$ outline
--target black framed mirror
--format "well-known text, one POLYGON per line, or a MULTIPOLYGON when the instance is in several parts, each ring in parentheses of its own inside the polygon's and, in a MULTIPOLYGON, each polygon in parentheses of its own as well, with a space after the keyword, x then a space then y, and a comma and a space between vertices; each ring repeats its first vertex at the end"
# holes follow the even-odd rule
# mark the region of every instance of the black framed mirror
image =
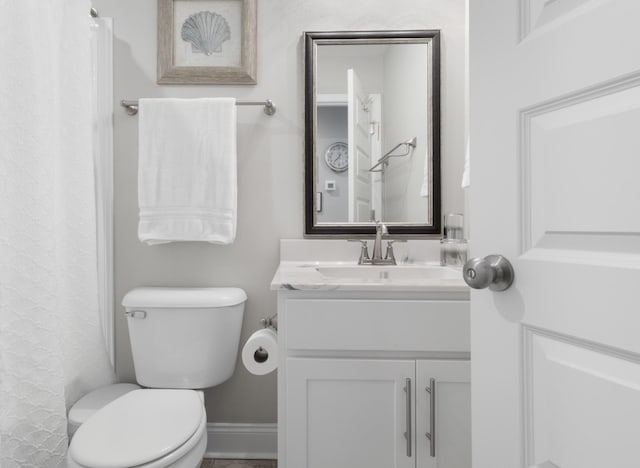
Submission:
POLYGON ((440 30, 399 30, 387 31, 305 32, 305 236, 310 237, 353 237, 375 235, 375 222, 383 222, 392 236, 420 237, 441 236, 440 115, 440 30))

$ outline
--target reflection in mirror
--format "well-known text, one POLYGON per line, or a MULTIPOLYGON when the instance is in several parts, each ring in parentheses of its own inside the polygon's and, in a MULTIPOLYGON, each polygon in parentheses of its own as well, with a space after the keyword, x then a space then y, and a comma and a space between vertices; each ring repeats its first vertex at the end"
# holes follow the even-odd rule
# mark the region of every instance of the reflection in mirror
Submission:
POLYGON ((381 221, 388 225, 390 234, 440 234, 439 31, 370 32, 306 33, 306 132, 305 229, 307 235, 341 234, 346 235, 373 234, 375 222, 381 221))

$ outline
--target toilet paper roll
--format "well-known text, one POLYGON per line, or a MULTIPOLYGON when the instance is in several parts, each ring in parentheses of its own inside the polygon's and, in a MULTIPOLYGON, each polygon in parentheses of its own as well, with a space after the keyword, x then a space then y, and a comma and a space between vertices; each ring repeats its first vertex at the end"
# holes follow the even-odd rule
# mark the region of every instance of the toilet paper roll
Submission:
POLYGON ((273 371, 277 368, 278 354, 278 349, 277 334, 271 328, 266 328, 255 332, 249 338, 245 344, 242 351, 242 360, 244 365, 249 372, 255 375, 264 375, 273 371))

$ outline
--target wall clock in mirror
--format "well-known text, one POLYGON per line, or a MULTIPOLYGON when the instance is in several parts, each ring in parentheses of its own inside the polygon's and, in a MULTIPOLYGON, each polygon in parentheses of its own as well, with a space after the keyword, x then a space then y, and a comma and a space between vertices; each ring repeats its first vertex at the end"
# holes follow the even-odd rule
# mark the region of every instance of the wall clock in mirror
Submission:
POLYGON ((335 142, 329 146, 325 152, 324 157, 326 163, 333 171, 338 172, 344 172, 348 167, 348 148, 347 143, 341 142, 335 142))

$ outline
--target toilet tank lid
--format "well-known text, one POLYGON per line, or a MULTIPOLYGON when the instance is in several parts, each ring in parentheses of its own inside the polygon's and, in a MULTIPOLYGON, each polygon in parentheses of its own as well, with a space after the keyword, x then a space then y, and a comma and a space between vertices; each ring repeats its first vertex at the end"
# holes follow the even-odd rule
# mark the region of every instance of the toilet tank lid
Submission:
POLYGON ((172 287, 141 287, 129 291, 123 298, 122 305, 126 308, 191 308, 224 307, 236 305, 245 302, 247 298, 246 293, 241 288, 194 288, 172 287))

